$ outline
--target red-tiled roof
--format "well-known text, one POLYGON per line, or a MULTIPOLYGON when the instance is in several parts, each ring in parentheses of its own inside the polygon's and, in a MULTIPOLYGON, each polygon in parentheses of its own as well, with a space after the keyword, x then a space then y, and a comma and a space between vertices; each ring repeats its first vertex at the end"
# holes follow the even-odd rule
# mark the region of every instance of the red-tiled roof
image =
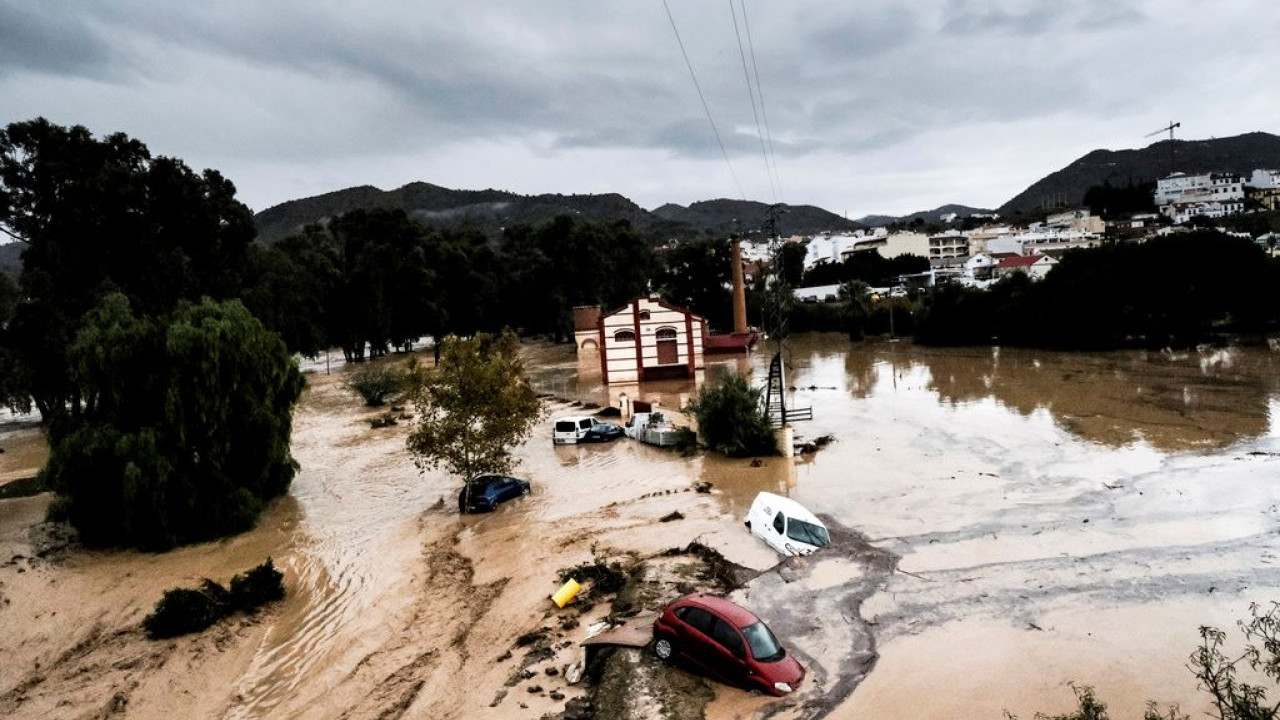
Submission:
POLYGON ((1029 267, 1047 256, 1039 255, 1016 255, 1011 257, 1003 258, 996 267, 999 269, 1029 267))

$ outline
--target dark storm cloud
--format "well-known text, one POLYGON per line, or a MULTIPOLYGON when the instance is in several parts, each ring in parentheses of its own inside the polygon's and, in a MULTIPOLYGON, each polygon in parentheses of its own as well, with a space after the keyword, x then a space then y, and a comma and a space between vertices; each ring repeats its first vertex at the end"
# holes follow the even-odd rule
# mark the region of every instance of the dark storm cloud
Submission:
MULTIPOLYGON (((450 182, 445 165, 471 182, 497 186, 520 173, 552 190, 589 175, 593 189, 619 190, 647 171, 646 188, 668 188, 668 164, 687 188, 721 181, 728 173, 661 3, 402 2, 358 3, 290 0, 187 3, 150 0, 0 0, 0 123, 42 114, 103 133, 122 129, 164 152, 305 184, 367 183, 362 167, 383 171, 383 177, 450 182)), ((1233 118, 1238 104, 1259 120, 1280 116, 1260 77, 1277 59, 1270 32, 1280 21, 1275 0, 1246 0, 1208 5, 1187 0, 950 0, 785 3, 746 0, 768 123, 783 174, 809 178, 835 167, 860 182, 872 154, 893 174, 901 164, 931 181, 964 176, 1007 148, 1063 146, 1052 162, 1069 161, 1076 149, 1106 146, 1167 115, 1212 131, 1214 118, 1233 118), (1197 61, 1186 63, 1187 47, 1196 47, 1197 61)), ((690 0, 669 5, 726 149, 737 169, 758 164, 765 117, 753 115, 730 9, 723 2, 690 0)), ((892 181, 909 189, 917 175, 903 174, 892 181)), ((1026 158, 1016 152, 1001 160, 1009 166, 1026 158)), ((986 167, 986 177, 1010 172, 986 167)))
POLYGON ((42 74, 100 78, 109 75, 116 57, 106 42, 77 15, 69 11, 29 3, 27 7, 21 7, 16 1, 4 0, 0 2, 0 77, 20 70, 42 74))

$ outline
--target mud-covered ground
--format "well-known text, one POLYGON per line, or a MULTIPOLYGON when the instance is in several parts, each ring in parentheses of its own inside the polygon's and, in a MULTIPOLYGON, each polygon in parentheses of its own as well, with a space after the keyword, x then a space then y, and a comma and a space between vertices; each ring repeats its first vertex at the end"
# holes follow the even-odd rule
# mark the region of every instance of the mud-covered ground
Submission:
MULTIPOLYGON (((553 416, 580 410, 556 401, 519 455, 535 493, 489 515, 461 518, 456 512, 457 481, 441 472, 419 473, 403 447, 409 421, 374 431, 370 413, 319 367, 295 417, 294 452, 302 467, 291 491, 245 536, 159 555, 82 550, 42 523, 46 495, 0 502, 0 717, 540 718, 587 692, 563 677, 580 652, 576 644, 610 612, 607 602, 555 610, 556 570, 601 556, 622 560, 650 557, 697 540, 761 575, 731 595, 763 616, 811 672, 797 694, 779 701, 685 677, 708 717, 992 717, 1067 709, 1071 682, 1096 685, 1117 717, 1137 717, 1146 698, 1202 709, 1185 661, 1202 623, 1230 628, 1251 602, 1280 599, 1276 570, 1280 456, 1280 361, 1264 351, 1092 355, 932 350, 813 337, 794 342, 793 405, 814 407, 814 421, 796 427, 801 436, 836 438, 816 455, 759 463, 677 455, 624 440, 606 445, 551 447, 553 416), (200 635, 157 643, 146 640, 137 625, 165 588, 227 578, 271 556, 286 574, 287 600, 255 617, 234 619, 200 635), (821 554, 785 563, 742 529, 741 516, 760 489, 787 493, 831 521, 838 543, 821 554), (690 491, 697 482, 712 482, 712 494, 690 491), (661 522, 675 509, 684 519, 661 522)), ((688 382, 601 389, 565 348, 530 347, 529 363, 541 388, 615 406, 621 392, 677 407, 696 390, 688 382)), ((30 476, 42 458, 36 430, 12 423, 0 438, 0 479, 30 476)), ((762 374, 768 358, 762 354, 707 369, 762 374)))

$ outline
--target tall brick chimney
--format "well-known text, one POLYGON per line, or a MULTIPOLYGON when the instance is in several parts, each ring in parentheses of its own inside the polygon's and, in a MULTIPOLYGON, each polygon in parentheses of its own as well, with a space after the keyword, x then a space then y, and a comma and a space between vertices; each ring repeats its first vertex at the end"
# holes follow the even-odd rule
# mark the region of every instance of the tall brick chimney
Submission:
POLYGON ((733 238, 731 242, 732 286, 734 326, 733 333, 748 333, 746 306, 745 285, 740 242, 739 238, 733 238))

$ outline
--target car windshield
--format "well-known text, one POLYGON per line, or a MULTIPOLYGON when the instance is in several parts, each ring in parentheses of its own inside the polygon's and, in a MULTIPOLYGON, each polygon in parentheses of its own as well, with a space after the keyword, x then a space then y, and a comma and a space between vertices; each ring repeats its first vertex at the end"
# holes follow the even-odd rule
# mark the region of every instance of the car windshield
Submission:
POLYGON ((571 421, 558 421, 555 425, 555 432, 575 432, 577 428, 575 424, 571 421))
POLYGON ((768 627, 761 620, 741 629, 753 656, 758 662, 774 662, 782 659, 786 654, 768 627))
POLYGON ((787 536, 794 540, 818 547, 825 547, 829 542, 829 536, 827 530, 821 526, 794 518, 790 518, 787 527, 787 536))

